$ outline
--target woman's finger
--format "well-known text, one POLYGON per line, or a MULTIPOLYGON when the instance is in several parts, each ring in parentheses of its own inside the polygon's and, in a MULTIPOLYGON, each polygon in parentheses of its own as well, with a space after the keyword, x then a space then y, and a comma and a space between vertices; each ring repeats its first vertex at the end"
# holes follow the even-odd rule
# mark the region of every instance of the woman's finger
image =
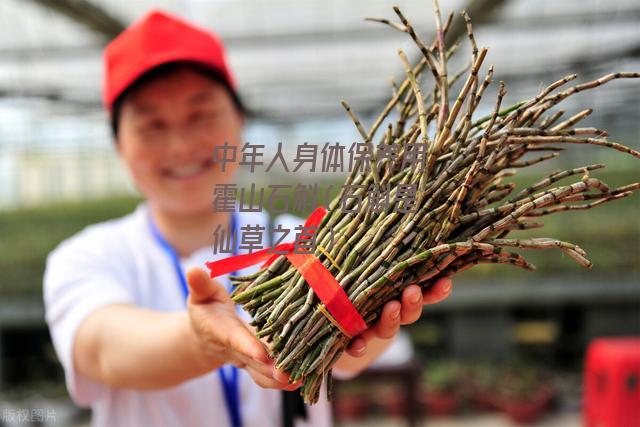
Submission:
POLYGON ((275 369, 272 361, 269 357, 267 351, 262 343, 250 333, 247 329, 243 327, 230 334, 229 335, 229 349, 232 354, 232 357, 239 360, 248 366, 268 377, 270 377, 281 382, 288 382, 288 376, 280 371, 275 369))
POLYGON ((300 387, 302 381, 298 381, 294 384, 284 383, 274 380, 272 377, 266 376, 250 367, 245 368, 250 374, 255 382, 261 387, 266 388, 278 389, 291 391, 296 389, 300 387))
POLYGON ((232 364, 239 363, 237 364, 242 364, 247 368, 251 369, 275 380, 274 375, 274 368, 272 363, 264 363, 250 358, 240 353, 237 353, 229 357, 233 360, 232 364))
POLYGON ((365 355, 367 350, 366 341, 363 337, 359 336, 358 337, 354 337, 347 348, 346 352, 353 357, 361 357, 365 355))
POLYGON ((392 338, 398 331, 400 326, 401 306, 400 302, 395 300, 387 303, 384 306, 380 317, 376 324, 373 327, 375 335, 379 338, 386 339, 392 338))
POLYGON ((413 285, 407 287, 403 292, 401 298, 402 302, 401 309, 401 325, 409 324, 413 323, 419 319, 422 313, 423 305, 423 296, 421 288, 418 286, 413 285))
POLYGON ((426 288, 423 292, 423 304, 434 304, 439 302, 447 298, 451 294, 452 288, 452 282, 450 278, 447 277, 438 279, 433 285, 426 288))
POLYGON ((204 304, 216 301, 223 302, 229 302, 230 300, 229 296, 224 287, 214 280, 210 278, 208 274, 200 268, 194 267, 187 271, 186 276, 189 292, 189 302, 192 304, 204 304))

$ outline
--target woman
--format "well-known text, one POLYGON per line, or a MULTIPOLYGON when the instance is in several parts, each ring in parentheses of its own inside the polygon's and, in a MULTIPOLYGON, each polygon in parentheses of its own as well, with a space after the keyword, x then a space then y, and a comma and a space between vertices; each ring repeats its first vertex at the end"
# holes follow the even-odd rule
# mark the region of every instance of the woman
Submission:
MULTIPOLYGON (((132 213, 121 218, 93 225, 60 244, 48 257, 44 283, 46 317, 57 353, 65 370, 68 389, 76 404, 93 408, 93 425, 108 426, 168 425, 239 425, 274 426, 293 422, 290 412, 283 416, 281 390, 293 391, 300 383, 290 384, 286 373, 276 370, 262 342, 253 336, 246 313, 236 310, 225 289, 229 277, 214 281, 201 268, 205 262, 225 255, 211 256, 211 234, 217 226, 269 225, 265 213, 215 212, 211 209, 213 185, 233 182, 236 162, 223 169, 212 162, 213 147, 226 143, 239 146, 245 114, 225 58, 223 46, 215 36, 166 13, 152 12, 119 35, 105 49, 104 105, 110 115, 117 151, 145 201, 132 213)), ((418 287, 407 288, 400 300, 385 305, 380 321, 352 341, 348 350, 335 366, 334 375, 345 378, 357 374, 386 349, 402 323, 412 323, 420 316, 423 303, 439 301, 450 293, 450 281, 437 282, 425 296, 418 287)), ((324 400, 306 410, 306 421, 298 420, 299 425, 330 425, 329 403, 324 400)))

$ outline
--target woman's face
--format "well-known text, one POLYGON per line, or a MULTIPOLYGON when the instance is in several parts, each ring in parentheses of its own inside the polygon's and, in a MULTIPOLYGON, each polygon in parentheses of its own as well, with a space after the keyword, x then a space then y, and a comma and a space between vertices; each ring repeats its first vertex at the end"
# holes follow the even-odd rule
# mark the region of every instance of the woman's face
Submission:
POLYGON ((237 162, 227 163, 223 173, 221 164, 213 162, 214 146, 222 146, 226 141, 230 147, 239 147, 243 122, 242 117, 224 86, 188 68, 184 68, 147 83, 128 96, 121 108, 118 135, 118 152, 128 168, 137 188, 153 205, 173 214, 197 214, 211 209, 214 185, 232 182, 237 162))

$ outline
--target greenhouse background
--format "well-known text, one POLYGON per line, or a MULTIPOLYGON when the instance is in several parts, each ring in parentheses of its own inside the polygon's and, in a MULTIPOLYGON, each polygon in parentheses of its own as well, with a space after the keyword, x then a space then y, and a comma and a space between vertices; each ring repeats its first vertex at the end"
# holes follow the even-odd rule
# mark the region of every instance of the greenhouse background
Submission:
MULTIPOLYGON (((420 56, 408 36, 363 17, 396 18, 391 7, 398 4, 427 40, 433 38, 433 13, 429 0, 307 0, 301 3, 288 0, 1 0, 0 5, 0 416, 24 408, 54 410, 56 418, 41 425, 87 425, 87 414, 70 403, 43 318, 42 276, 46 254, 65 238, 87 225, 131 212, 139 199, 117 156, 101 101, 101 56, 104 45, 130 23, 154 7, 171 11, 218 33, 225 42, 241 95, 252 113, 243 139, 275 148, 279 142, 291 153, 299 143, 354 142, 358 135, 338 101, 345 99, 368 125, 391 97, 390 78, 403 78, 397 48, 405 49, 414 61, 420 56)), ((333 410, 340 425, 511 425, 508 417, 493 408, 478 409, 463 396, 453 415, 439 416, 426 408, 423 389, 442 387, 466 391, 477 385, 463 382, 470 376, 499 387, 505 376, 523 378, 546 377, 553 386, 553 401, 538 425, 559 426, 580 425, 584 355, 594 337, 640 336, 640 197, 636 195, 586 212, 562 213, 544 220, 546 234, 579 244, 589 253, 595 267, 588 272, 555 251, 528 255, 539 268, 533 273, 502 267, 473 269, 455 278, 452 297, 426 309, 421 321, 406 328, 395 355, 387 355, 359 379, 339 384, 333 410)), ((535 95, 543 86, 575 72, 582 83, 616 71, 640 71, 640 4, 633 0, 453 0, 440 2, 445 13, 469 10, 478 44, 490 48, 485 64, 495 65, 495 79, 506 83, 505 106, 535 95)), ((562 108, 574 113, 591 107, 594 111, 584 124, 607 130, 611 140, 640 150, 640 79, 622 79, 571 98, 562 108)), ((519 185, 532 182, 548 171, 606 162, 607 168, 593 173, 614 186, 640 181, 638 160, 610 149, 570 146, 566 155, 514 180, 519 185)), ((339 183, 345 176, 273 173, 240 177, 244 183, 339 183)), ((497 90, 494 83, 485 96, 483 112, 490 113, 497 90)), ((470 51, 464 38, 454 68, 462 67, 470 51)), ((462 35, 465 30, 457 14, 451 34, 462 35)), ((4 417, 0 425, 32 425, 4 417)))

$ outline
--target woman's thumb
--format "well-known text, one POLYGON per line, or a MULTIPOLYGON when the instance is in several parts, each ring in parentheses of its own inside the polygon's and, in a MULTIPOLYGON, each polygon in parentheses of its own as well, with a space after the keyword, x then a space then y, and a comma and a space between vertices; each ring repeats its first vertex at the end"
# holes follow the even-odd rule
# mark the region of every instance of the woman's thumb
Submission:
POLYGON ((208 274, 202 269, 195 267, 187 272, 186 277, 189 289, 189 299, 192 304, 202 304, 216 301, 223 302, 229 301, 230 299, 224 287, 218 282, 210 278, 208 274))

